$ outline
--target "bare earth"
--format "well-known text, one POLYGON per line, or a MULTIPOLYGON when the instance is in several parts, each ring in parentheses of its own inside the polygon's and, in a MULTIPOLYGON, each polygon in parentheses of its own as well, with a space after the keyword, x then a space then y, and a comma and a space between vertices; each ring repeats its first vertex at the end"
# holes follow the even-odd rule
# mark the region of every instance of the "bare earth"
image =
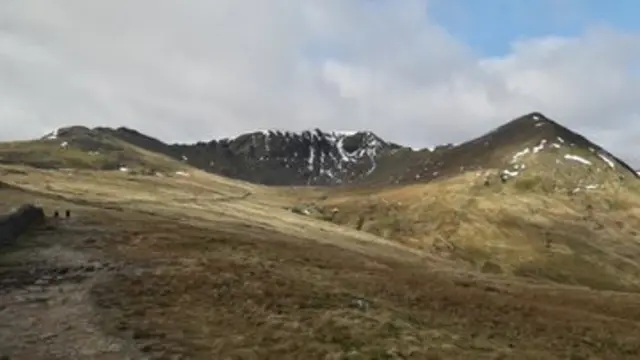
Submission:
POLYGON ((499 275, 483 274, 459 267, 457 263, 368 233, 293 213, 283 208, 321 195, 311 190, 270 189, 198 173, 182 178, 133 177, 122 174, 42 172, 30 171, 29 175, 11 172, 3 179, 30 192, 0 188, 4 209, 24 201, 36 201, 48 210, 71 208, 72 218, 23 237, 19 245, 0 251, 0 356, 10 359, 636 359, 640 358, 640 297, 634 291, 614 292, 499 275))

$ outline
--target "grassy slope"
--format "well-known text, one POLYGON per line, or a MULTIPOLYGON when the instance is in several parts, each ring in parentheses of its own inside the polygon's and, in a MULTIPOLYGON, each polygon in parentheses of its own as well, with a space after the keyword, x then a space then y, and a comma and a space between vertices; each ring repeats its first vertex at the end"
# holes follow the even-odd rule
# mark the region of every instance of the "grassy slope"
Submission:
POLYGON ((104 136, 90 145, 97 147, 105 147, 107 151, 92 151, 72 143, 66 146, 60 146, 65 142, 61 140, 35 140, 6 142, 0 143, 0 162, 6 164, 21 164, 48 169, 68 168, 101 170, 108 169, 112 170, 125 166, 132 170, 151 170, 161 172, 173 172, 181 170, 187 167, 172 159, 138 148, 127 143, 111 137, 104 136))
MULTIPOLYGON (((131 337, 140 349, 164 359, 175 353, 198 359, 235 357, 268 359, 309 358, 391 359, 398 358, 494 359, 585 358, 590 354, 602 358, 638 358, 640 347, 635 341, 640 315, 637 296, 583 290, 578 288, 526 284, 509 277, 483 275, 454 269, 449 261, 421 254, 409 248, 370 234, 291 213, 283 209, 307 196, 319 196, 316 190, 294 193, 286 189, 271 189, 196 172, 190 177, 163 178, 115 173, 77 172, 73 174, 14 168, 4 174, 3 181, 21 186, 29 192, 2 189, 4 207, 20 201, 36 199, 48 208, 69 207, 79 216, 69 232, 47 238, 47 243, 97 253, 148 271, 120 273, 95 285, 92 292, 102 331, 120 337, 131 337)), ((363 200, 387 199, 403 203, 397 211, 416 217, 416 224, 447 235, 447 226, 467 216, 481 222, 475 227, 458 225, 458 237, 469 233, 470 242, 490 239, 481 231, 500 231, 524 235, 527 224, 551 217, 533 213, 531 208, 571 215, 571 209, 560 208, 560 200, 546 200, 542 195, 517 197, 478 188, 479 197, 462 194, 463 180, 458 184, 439 184, 391 190, 363 200), (432 209, 428 212, 416 213, 420 206, 432 209), (482 228, 494 217, 493 228, 482 228)), ((324 199, 344 208, 357 199, 344 196, 324 199)), ((518 239, 523 248, 536 248, 534 240, 518 239)), ((4 264, 19 254, 8 253, 0 258, 4 264)))
POLYGON ((425 185, 391 188, 368 193, 343 193, 315 203, 321 217, 327 218, 333 208, 339 209, 332 221, 401 242, 409 246, 446 255, 474 268, 492 272, 500 271, 523 276, 606 289, 640 289, 640 189, 637 179, 629 176, 621 180, 618 172, 596 156, 577 149, 569 149, 537 154, 519 162, 528 169, 503 185, 494 171, 482 173, 469 172, 457 177, 425 185), (580 155, 593 163, 588 165, 563 158, 565 154, 580 155))

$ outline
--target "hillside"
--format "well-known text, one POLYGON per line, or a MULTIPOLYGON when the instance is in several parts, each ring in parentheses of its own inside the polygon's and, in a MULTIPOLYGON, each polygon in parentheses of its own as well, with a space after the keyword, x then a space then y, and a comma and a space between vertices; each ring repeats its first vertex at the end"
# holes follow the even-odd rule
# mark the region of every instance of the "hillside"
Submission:
MULTIPOLYGON (((298 204, 296 212, 306 216, 320 219, 381 236, 426 253, 456 261, 459 267, 484 272, 505 274, 518 277, 544 279, 557 283, 585 286, 593 289, 632 291, 640 291, 640 188, 637 180, 620 178, 607 162, 587 164, 550 151, 547 156, 521 160, 525 171, 503 181, 487 182, 484 172, 471 172, 424 184, 416 184, 376 190, 327 191, 324 195, 298 204), (566 160, 556 162, 558 156, 566 160)), ((589 153, 592 158, 600 156, 589 153)))
POLYGON ((244 134, 237 137, 193 144, 168 144, 134 130, 122 127, 115 129, 102 127, 91 129, 77 126, 60 129, 39 140, 0 144, 0 161, 4 163, 26 163, 41 167, 67 167, 109 169, 136 168, 147 173, 180 171, 195 168, 215 174, 265 185, 306 185, 379 186, 418 183, 444 179, 468 172, 481 172, 489 182, 504 181, 518 177, 523 173, 551 175, 558 181, 558 170, 574 178, 582 178, 585 183, 595 176, 601 179, 604 173, 611 177, 636 179, 638 175, 632 168, 596 144, 539 113, 531 113, 515 119, 479 137, 457 145, 451 144, 417 150, 389 142, 368 131, 345 133, 325 132, 318 129, 296 133, 283 131, 263 131, 244 134))
POLYGON ((0 357, 35 359, 77 358, 79 354, 91 359, 341 358, 364 359, 638 359, 640 350, 636 335, 640 326, 640 183, 630 167, 597 145, 535 112, 514 120, 469 142, 416 151, 389 143, 370 133, 336 134, 319 131, 299 133, 258 132, 231 139, 193 145, 169 145, 129 129, 71 127, 60 129, 38 140, 0 144, 0 210, 6 211, 22 203, 40 204, 50 218, 54 211, 70 210, 71 218, 49 219, 46 227, 22 237, 18 245, 0 249, 0 325, 0 357), (255 182, 302 185, 315 184, 343 186, 267 186, 218 175, 216 171, 255 182))
POLYGON ((73 126, 65 128, 58 129, 40 139, 0 143, 0 164, 28 165, 34 167, 44 169, 67 169, 106 170, 128 172, 138 172, 150 175, 158 174, 167 175, 181 173, 191 168, 168 157, 135 146, 103 132, 81 126, 73 126))
POLYGON ((596 144, 539 113, 531 113, 515 119, 481 136, 458 145, 452 145, 431 151, 423 150, 418 155, 403 151, 396 152, 379 161, 379 172, 371 174, 364 182, 375 184, 409 184, 447 178, 469 172, 480 173, 491 182, 504 181, 519 177, 523 174, 551 175, 555 171, 554 177, 560 173, 571 172, 575 178, 586 174, 605 172, 609 175, 634 179, 638 177, 637 173, 627 164, 596 144))
POLYGON ((268 187, 233 180, 194 170, 189 177, 161 177, 122 172, 82 171, 71 173, 16 166, 1 166, 5 187, 0 188, 0 205, 5 209, 26 201, 43 205, 48 216, 55 210, 71 209, 72 218, 50 221, 50 227, 24 237, 18 247, 0 250, 0 324, 0 356, 30 359, 76 358, 79 353, 90 359, 210 358, 497 359, 559 359, 570 358, 637 359, 640 349, 635 335, 640 324, 640 295, 636 293, 638 245, 631 232, 639 228, 637 195, 628 189, 613 198, 609 192, 593 198, 593 220, 580 220, 579 206, 555 193, 544 196, 506 184, 499 189, 468 186, 476 179, 471 172, 447 180, 394 188, 361 197, 356 190, 268 187), (480 261, 491 251, 496 266, 484 266, 485 274, 463 264, 469 260, 415 245, 403 235, 412 228, 416 239, 425 234, 460 246, 482 245, 481 251, 465 253, 480 261), (314 201, 341 208, 334 223, 286 210, 297 203, 314 201), (367 220, 362 231, 349 228, 349 217, 359 213, 378 216, 386 210, 392 222, 367 220), (511 274, 523 249, 530 251, 530 263, 511 274), (554 237, 547 254, 538 233, 547 228, 554 237), (572 282, 584 285, 587 278, 592 290, 565 285, 572 282), (598 262, 597 269, 583 260, 598 262), (628 293, 602 291, 613 288, 628 293), (616 200, 605 208, 605 199, 616 200), (380 237, 372 227, 380 226, 380 237))
POLYGON ((312 201, 298 204, 298 212, 391 239, 410 247, 456 261, 462 267, 478 271, 497 272, 519 277, 545 278, 550 281, 602 289, 630 290, 637 291, 640 287, 640 186, 635 171, 611 154, 587 139, 538 114, 531 114, 514 120, 478 138, 432 155, 417 166, 408 168, 393 181, 400 184, 415 183, 402 186, 363 189, 353 188, 328 192, 312 201))

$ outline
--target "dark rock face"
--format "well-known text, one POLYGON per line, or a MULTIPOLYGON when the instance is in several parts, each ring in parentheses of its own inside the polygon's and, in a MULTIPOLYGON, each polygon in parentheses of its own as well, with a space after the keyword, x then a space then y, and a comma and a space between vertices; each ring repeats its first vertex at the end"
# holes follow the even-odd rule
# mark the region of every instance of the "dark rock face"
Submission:
POLYGON ((15 242, 19 236, 26 232, 31 227, 43 224, 45 220, 45 215, 42 208, 30 204, 26 204, 9 213, 0 217, 0 246, 9 245, 15 242))
POLYGON ((355 182, 367 176, 375 169, 378 159, 390 152, 401 148, 401 146, 384 141, 371 132, 338 133, 334 132, 324 132, 318 129, 298 133, 278 131, 267 131, 244 134, 232 139, 224 139, 192 144, 166 144, 130 129, 122 128, 111 130, 102 128, 111 135, 142 148, 166 155, 206 171, 238 179, 269 185, 335 185, 355 182))

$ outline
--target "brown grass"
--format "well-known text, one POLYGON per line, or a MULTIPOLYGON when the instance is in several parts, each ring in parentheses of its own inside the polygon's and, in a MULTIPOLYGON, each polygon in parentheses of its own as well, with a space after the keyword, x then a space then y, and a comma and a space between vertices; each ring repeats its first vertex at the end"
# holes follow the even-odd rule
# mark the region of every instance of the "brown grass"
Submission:
MULTIPOLYGON (((324 198, 320 189, 300 192, 262 187, 195 172, 189 177, 158 178, 112 173, 75 172, 71 174, 30 170, 25 174, 15 171, 5 174, 4 181, 21 186, 30 192, 2 189, 4 204, 35 199, 50 209, 69 207, 80 213, 72 235, 50 241, 129 264, 129 268, 97 284, 91 291, 103 332, 132 341, 142 351, 155 358, 224 359, 582 359, 636 359, 640 354, 637 337, 640 308, 637 295, 551 284, 531 283, 509 275, 481 274, 454 267, 457 262, 424 253, 408 239, 401 243, 285 210, 304 200, 341 208, 340 222, 349 223, 348 215, 375 205, 375 215, 385 212, 399 219, 387 236, 394 239, 408 233, 420 242, 437 236, 459 247, 478 248, 478 254, 468 250, 467 257, 486 256, 504 268, 519 265, 514 272, 549 268, 543 247, 533 235, 542 227, 556 230, 558 261, 587 242, 580 242, 579 212, 567 201, 536 196, 509 197, 482 189, 476 195, 464 195, 462 178, 449 183, 395 189, 369 196, 324 198), (552 221, 556 214, 575 218, 576 228, 563 229, 552 221), (515 262, 516 254, 533 253, 524 263, 515 262)), ((603 261, 619 255, 619 262, 606 262, 619 274, 628 274, 624 283, 634 283, 631 267, 621 256, 636 248, 621 239, 605 243, 604 237, 588 242, 592 248, 581 250, 603 261), (606 257, 594 253, 606 249, 606 257)), ((623 214, 599 214, 597 218, 607 224, 623 214)), ((636 212, 632 207, 626 216, 631 220, 636 212)), ((370 219, 364 226, 373 233, 372 223, 370 219)), ((629 222, 624 229, 633 228, 638 223, 629 222)), ((4 254, 0 261, 8 261, 10 254, 4 254)), ((596 208, 607 205, 593 201, 596 208)))
POLYGON ((445 254, 479 270, 488 262, 497 264, 508 273, 604 289, 637 289, 640 284, 640 236, 640 194, 637 183, 629 182, 620 183, 605 177, 600 178, 601 187, 571 194, 565 189, 571 177, 557 180, 565 186, 538 192, 534 189, 523 190, 521 184, 541 178, 540 174, 532 173, 505 184, 483 185, 484 177, 474 173, 467 173, 455 178, 427 184, 393 188, 369 194, 340 194, 316 203, 320 217, 335 208, 340 209, 333 222, 345 225, 398 241, 411 247, 445 254))

